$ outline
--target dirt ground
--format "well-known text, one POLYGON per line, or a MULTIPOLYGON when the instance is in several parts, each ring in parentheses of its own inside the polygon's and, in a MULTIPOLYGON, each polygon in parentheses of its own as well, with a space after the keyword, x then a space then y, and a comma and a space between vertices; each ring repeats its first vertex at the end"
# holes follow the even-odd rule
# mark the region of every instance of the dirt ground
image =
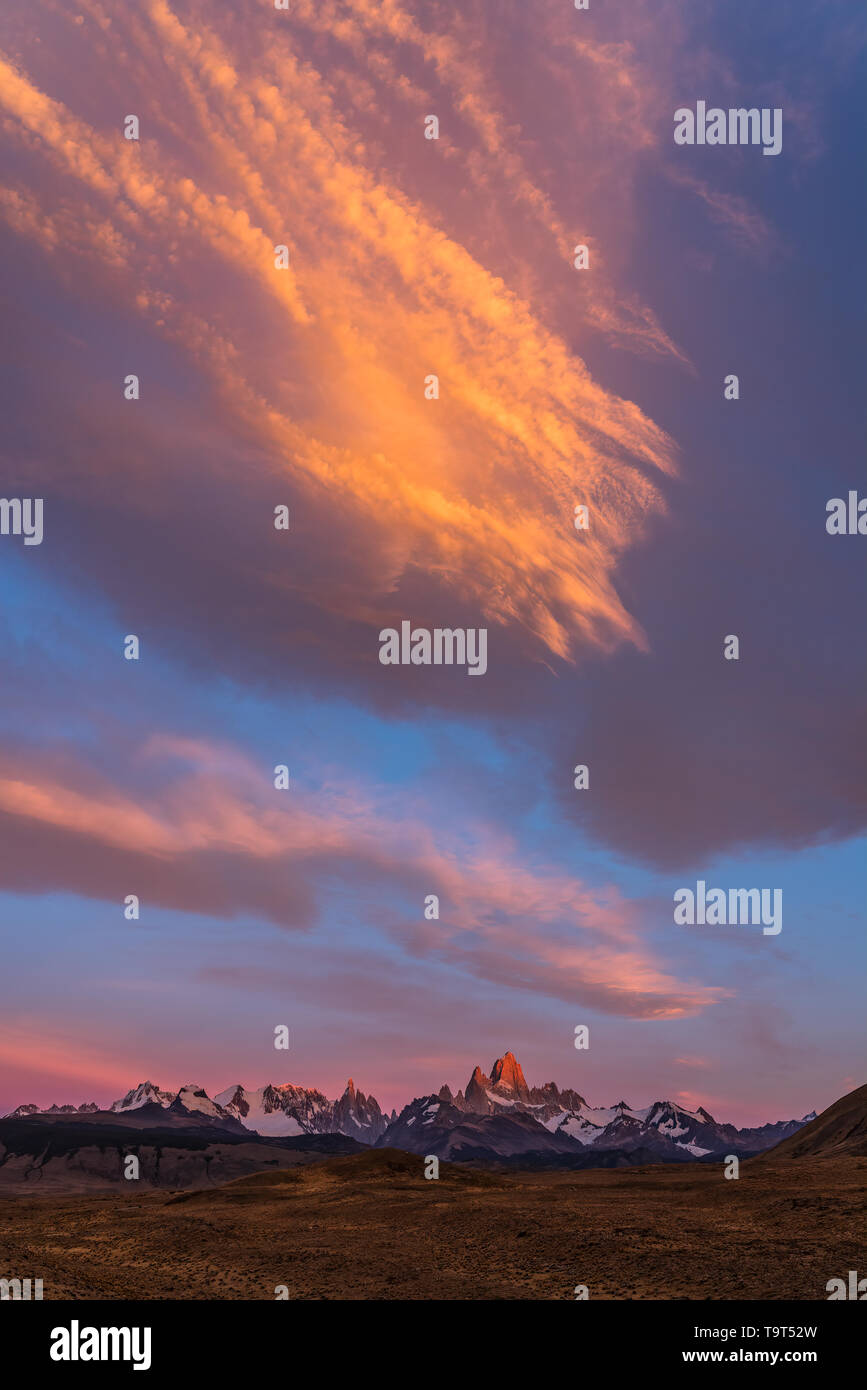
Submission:
POLYGON ((533 1299, 574 1299, 576 1285, 587 1285, 591 1299, 827 1299, 826 1282, 855 1268, 867 1274, 864 1241, 867 1158, 744 1162, 738 1180, 726 1180, 719 1164, 500 1176, 443 1165, 439 1180, 424 1179, 423 1160, 385 1150, 235 1181, 213 1192, 0 1198, 0 1277, 43 1277, 45 1299, 274 1299, 276 1286, 285 1284, 290 1299, 533 1299))

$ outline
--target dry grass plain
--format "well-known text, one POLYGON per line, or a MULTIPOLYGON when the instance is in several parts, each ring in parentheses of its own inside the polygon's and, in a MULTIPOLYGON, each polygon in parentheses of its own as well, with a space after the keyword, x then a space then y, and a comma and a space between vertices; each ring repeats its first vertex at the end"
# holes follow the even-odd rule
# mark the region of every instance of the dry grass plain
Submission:
POLYGON ((744 1162, 739 1180, 724 1180, 720 1164, 501 1176, 443 1164, 439 1180, 424 1180, 423 1160, 390 1149, 242 1179, 210 1191, 0 1198, 0 1274, 43 1278, 45 1299, 273 1300, 276 1286, 286 1285, 290 1299, 413 1300, 572 1299, 576 1284, 587 1284, 592 1299, 827 1299, 826 1281, 863 1265, 867 1158, 744 1162))

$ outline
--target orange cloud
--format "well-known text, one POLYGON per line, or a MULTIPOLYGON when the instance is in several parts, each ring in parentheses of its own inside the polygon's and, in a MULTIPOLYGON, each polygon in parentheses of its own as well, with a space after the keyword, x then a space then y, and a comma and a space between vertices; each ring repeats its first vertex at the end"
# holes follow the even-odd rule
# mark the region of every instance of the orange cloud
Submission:
MULTIPOLYGON (((283 473, 357 511, 358 525, 377 540, 378 572, 365 571, 363 608, 344 591, 325 600, 373 623, 391 618, 390 596, 410 569, 477 608, 492 622, 513 626, 536 656, 573 660, 582 645, 603 650, 644 639, 616 593, 612 575, 619 556, 662 503, 653 475, 675 470, 672 441, 637 407, 594 382, 583 361, 519 290, 446 229, 440 209, 404 192, 360 133, 354 113, 337 110, 328 71, 269 33, 267 48, 237 59, 215 32, 210 6, 196 25, 182 23, 165 0, 151 0, 142 13, 112 19, 111 41, 99 37, 106 18, 98 4, 84 7, 107 60, 125 25, 127 74, 152 92, 139 146, 99 129, 44 93, 9 60, 0 61, 0 103, 16 129, 62 178, 41 194, 39 173, 0 207, 11 224, 26 233, 41 218, 50 226, 57 272, 96 293, 122 299, 195 358, 241 436, 255 439, 277 486, 283 473), (591 506, 591 530, 578 535, 571 523, 578 502, 591 506), (441 400, 426 401, 422 385, 429 372, 440 377, 441 400), (290 246, 290 269, 274 269, 273 247, 290 246), (58 192, 72 181, 74 201, 58 192)), ((454 39, 424 37, 404 11, 360 6, 351 17, 371 43, 378 35, 420 48, 481 140, 480 156, 504 210, 517 196, 561 243, 566 232, 506 141, 501 122, 473 92, 478 70, 454 39)), ((557 258, 558 294, 574 296, 577 324, 604 319, 612 295, 557 258)))

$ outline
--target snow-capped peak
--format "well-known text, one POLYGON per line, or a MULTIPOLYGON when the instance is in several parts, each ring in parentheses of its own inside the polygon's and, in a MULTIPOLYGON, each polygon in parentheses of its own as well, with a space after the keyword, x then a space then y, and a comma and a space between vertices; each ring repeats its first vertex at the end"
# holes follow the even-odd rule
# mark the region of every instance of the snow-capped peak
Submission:
POLYGON ((181 1087, 176 1097, 176 1103, 183 1105, 186 1110, 203 1113, 212 1116, 220 1116, 224 1114, 223 1108, 211 1100, 203 1088, 194 1082, 181 1087))
POLYGON ((110 1110, 116 1113, 137 1109, 147 1104, 155 1103, 165 1108, 172 1104, 176 1096, 175 1092, 164 1091, 148 1080, 140 1083, 128 1092, 125 1097, 116 1101, 111 1105, 110 1110))

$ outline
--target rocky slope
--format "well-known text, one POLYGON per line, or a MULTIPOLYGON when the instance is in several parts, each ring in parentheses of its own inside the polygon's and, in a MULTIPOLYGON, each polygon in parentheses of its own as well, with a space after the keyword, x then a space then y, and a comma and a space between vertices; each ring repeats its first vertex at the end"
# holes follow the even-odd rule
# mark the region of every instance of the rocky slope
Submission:
POLYGON ((839 1158, 849 1156, 867 1156, 867 1084, 849 1093, 834 1103, 796 1133, 771 1149, 763 1156, 769 1159, 839 1158))

